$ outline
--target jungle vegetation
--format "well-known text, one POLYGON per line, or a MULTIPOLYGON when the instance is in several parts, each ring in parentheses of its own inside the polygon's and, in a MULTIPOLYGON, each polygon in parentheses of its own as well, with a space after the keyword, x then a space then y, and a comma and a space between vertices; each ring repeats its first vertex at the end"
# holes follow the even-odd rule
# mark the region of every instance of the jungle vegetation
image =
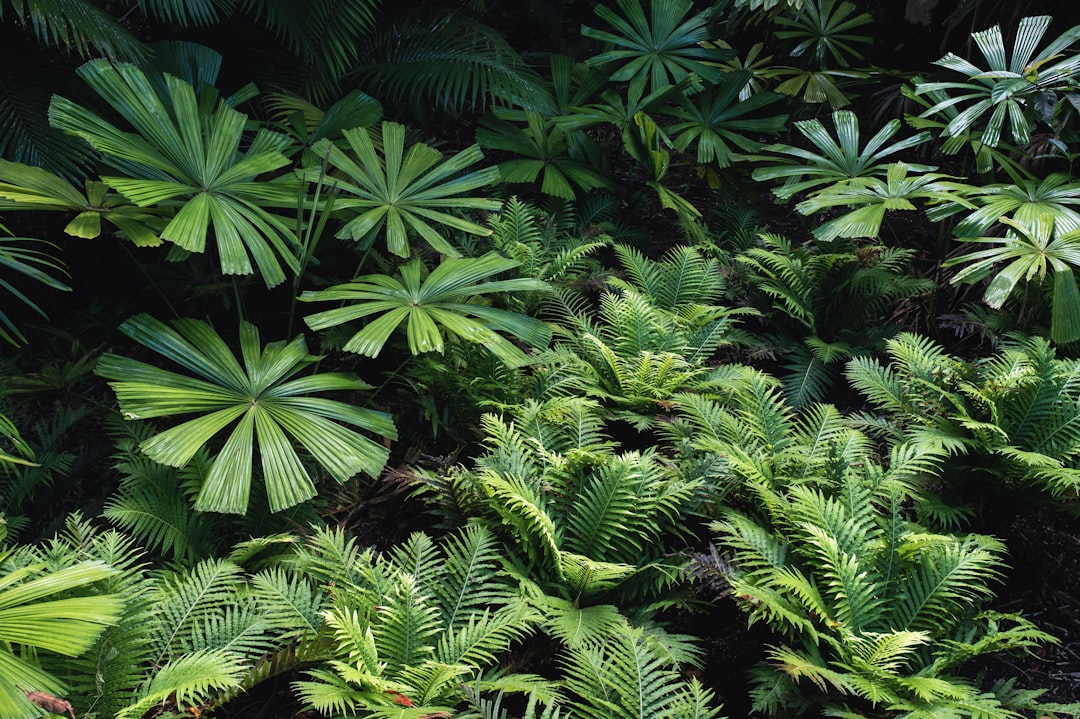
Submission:
POLYGON ((0 0, 0 718, 319 717, 505 719, 702 719, 725 716, 1004 719, 1077 716, 1080 706, 1046 698, 1037 680, 984 671, 997 656, 1032 656, 1061 639, 1025 609, 995 605, 996 590, 1012 570, 996 521, 1003 511, 1076 513, 1080 496, 1080 25, 1069 26, 1068 4, 960 3, 940 8, 856 0, 423 0, 409 4, 371 0, 0 0), (719 676, 716 643, 738 647, 746 669, 719 676), (731 635, 702 641, 701 632, 720 615, 739 615, 731 635))

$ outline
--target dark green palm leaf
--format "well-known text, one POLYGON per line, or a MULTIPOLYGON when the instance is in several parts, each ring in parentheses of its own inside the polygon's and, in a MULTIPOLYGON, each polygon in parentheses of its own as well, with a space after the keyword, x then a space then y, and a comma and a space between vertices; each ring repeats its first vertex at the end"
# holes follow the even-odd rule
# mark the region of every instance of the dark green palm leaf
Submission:
POLYGON ((214 460, 196 501, 197 510, 243 513, 247 507, 253 472, 253 457, 257 449, 272 511, 291 507, 315 495, 314 483, 293 447, 294 442, 302 445, 328 473, 341 483, 361 471, 375 477, 381 470, 389 453, 384 446, 343 425, 350 425, 395 439, 395 426, 386 414, 312 395, 327 391, 354 391, 370 388, 354 376, 341 373, 325 373, 296 378, 298 373, 314 362, 301 335, 289 342, 273 342, 260 349, 258 329, 246 323, 240 327, 242 367, 221 337, 203 321, 178 320, 170 327, 144 314, 126 321, 120 329, 130 337, 197 375, 198 379, 111 354, 103 355, 96 372, 112 381, 123 415, 130 420, 191 414, 200 415, 142 441, 140 448, 153 459, 169 466, 182 467, 228 425, 235 425, 214 460))
POLYGON ((314 330, 321 330, 354 320, 378 315, 348 341, 344 349, 373 357, 378 355, 393 331, 406 320, 410 351, 414 354, 444 351, 445 343, 439 327, 464 340, 483 344, 504 363, 514 367, 524 364, 529 360, 522 350, 495 331, 504 332, 534 347, 544 347, 550 339, 552 333, 545 323, 526 315, 473 303, 473 299, 485 294, 516 291, 541 291, 547 289, 546 283, 530 278, 491 280, 494 276, 518 266, 518 262, 491 253, 479 258, 447 258, 425 278, 421 279, 425 269, 419 259, 402 266, 400 278, 383 275, 365 275, 352 282, 321 291, 307 291, 300 298, 305 301, 345 301, 351 304, 307 316, 304 321, 314 330))
POLYGON ((9 18, 24 27, 30 27, 40 42, 67 50, 73 50, 82 57, 89 57, 100 53, 115 59, 138 59, 144 55, 145 50, 130 32, 105 9, 98 4, 89 0, 10 0, 11 9, 5 13, 8 2, 0 2, 0 22, 9 23, 9 18))
POLYGON ((838 67, 848 67, 850 59, 861 60, 863 55, 853 47, 853 43, 870 44, 873 38, 865 35, 855 35, 850 31, 871 23, 872 17, 866 12, 856 14, 857 10, 854 4, 844 1, 839 3, 835 0, 815 0, 804 4, 792 17, 778 16, 775 21, 777 25, 788 29, 775 31, 775 35, 780 39, 799 41, 790 52, 792 57, 811 57, 815 68, 824 69, 831 64, 827 58, 831 57, 838 67))
POLYGON ((441 152, 421 142, 405 148, 405 127, 396 123, 383 122, 378 134, 361 127, 343 132, 353 154, 348 154, 327 140, 316 143, 313 148, 316 155, 326 158, 326 164, 338 172, 329 175, 322 167, 305 169, 299 174, 304 180, 332 186, 338 193, 334 208, 352 215, 337 236, 371 243, 380 232, 385 231, 387 250, 401 257, 409 256, 409 234, 419 234, 431 246, 444 255, 457 256, 458 252, 431 224, 483 236, 491 234, 487 228, 450 212, 458 209, 497 210, 502 205, 498 200, 481 197, 462 197, 466 193, 497 182, 499 172, 494 166, 462 174, 484 156, 475 144, 444 161, 441 152))
POLYGON ((589 162, 575 157, 571 148, 581 144, 582 140, 571 136, 580 134, 588 141, 582 132, 565 130, 535 111, 525 111, 526 128, 520 128, 505 120, 489 118, 482 121, 482 127, 477 133, 477 142, 481 147, 513 153, 520 157, 502 161, 498 166, 503 180, 510 183, 531 183, 541 177, 541 192, 569 200, 575 199, 574 186, 585 192, 600 188, 611 189, 614 185, 589 162))
MULTIPOLYGON (((24 246, 31 243, 37 243, 55 248, 55 245, 39 240, 14 237, 0 237, 0 289, 10 295, 40 316, 45 317, 45 312, 28 296, 11 282, 9 272, 13 272, 53 289, 70 292, 70 287, 55 278, 50 272, 65 272, 62 265, 47 252, 24 246)), ((6 312, 0 307, 0 339, 15 345, 23 343, 27 340, 6 312)))
POLYGON ((269 182, 259 178, 283 167, 290 161, 283 153, 289 142, 286 137, 262 130, 241 150, 247 117, 222 102, 213 110, 201 106, 191 85, 166 74, 166 95, 160 95, 149 77, 132 65, 93 61, 79 69, 80 76, 136 129, 135 133, 123 131, 89 110, 62 97, 55 97, 49 115, 54 125, 87 141, 123 174, 101 178, 139 207, 155 207, 172 215, 159 236, 190 252, 204 252, 212 229, 223 274, 253 274, 252 259, 268 287, 285 280, 279 259, 295 271, 298 265, 290 248, 295 244, 290 222, 268 210, 295 207, 298 193, 293 182, 269 182))
POLYGON ((729 166, 737 149, 746 152, 757 151, 762 146, 756 137, 763 135, 776 135, 785 125, 787 115, 761 116, 760 110, 779 101, 780 95, 761 92, 742 99, 741 93, 752 77, 747 70, 726 74, 720 82, 705 92, 680 98, 680 106, 669 113, 682 121, 668 128, 677 149, 685 150, 692 145, 696 146, 697 161, 703 164, 715 161, 720 168, 729 166))
POLYGON ((550 114, 554 106, 548 90, 540 77, 496 31, 480 23, 454 16, 432 22, 405 21, 377 32, 362 48, 362 60, 353 71, 365 88, 377 96, 412 104, 430 104, 453 114, 492 107, 520 107, 550 114))
POLYGON ((650 10, 648 18, 640 0, 616 0, 625 18, 602 5, 597 5, 594 12, 614 29, 615 33, 582 26, 582 35, 610 44, 614 48, 590 58, 587 62, 594 66, 617 65, 610 79, 616 82, 627 82, 635 78, 648 78, 650 91, 658 90, 694 74, 710 82, 718 81, 722 72, 716 64, 733 56, 732 51, 702 44, 712 39, 708 11, 686 18, 693 7, 691 0, 649 0, 650 10))

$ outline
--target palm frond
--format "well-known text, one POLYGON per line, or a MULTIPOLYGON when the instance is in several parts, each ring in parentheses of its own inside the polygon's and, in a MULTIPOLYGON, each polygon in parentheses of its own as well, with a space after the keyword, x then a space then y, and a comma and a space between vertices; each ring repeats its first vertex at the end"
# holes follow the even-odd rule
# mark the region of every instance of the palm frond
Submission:
POLYGON ((479 23, 455 15, 433 22, 405 21, 378 30, 360 48, 359 57, 364 60, 354 68, 356 75, 373 94, 397 101, 432 104, 443 110, 458 113, 468 110, 482 110, 492 106, 517 106, 548 112, 553 108, 549 93, 539 77, 495 31, 479 23))

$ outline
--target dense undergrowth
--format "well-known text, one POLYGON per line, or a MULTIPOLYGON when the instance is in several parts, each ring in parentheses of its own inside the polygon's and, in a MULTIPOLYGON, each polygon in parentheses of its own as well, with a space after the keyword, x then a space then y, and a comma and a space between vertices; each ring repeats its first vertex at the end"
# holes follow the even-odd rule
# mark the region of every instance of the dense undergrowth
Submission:
POLYGON ((995 656, 1036 657, 1061 639, 1023 608, 995 605, 995 592, 1011 574, 1001 518, 1073 513, 1080 488, 1080 182, 1073 173, 1080 106, 1080 27, 997 3, 927 10, 943 50, 902 46, 919 14, 844 0, 617 0, 613 3, 420 3, 406 11, 378 1, 170 0, 1 4, 5 91, 0 101, 0 342, 0 717, 145 717, 664 718, 836 716, 920 719, 1076 716, 1080 705, 1047 700, 1037 679, 984 671, 995 656))

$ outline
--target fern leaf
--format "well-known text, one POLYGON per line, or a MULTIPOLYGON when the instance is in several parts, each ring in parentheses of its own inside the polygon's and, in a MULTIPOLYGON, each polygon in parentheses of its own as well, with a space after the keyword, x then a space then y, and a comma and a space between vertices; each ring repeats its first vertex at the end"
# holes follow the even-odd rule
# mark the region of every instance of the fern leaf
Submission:
POLYGON ((242 657, 232 652, 221 650, 204 650, 182 656, 170 662, 156 672, 146 687, 141 690, 139 700, 120 711, 116 719, 138 719, 154 706, 174 697, 178 707, 202 706, 213 693, 237 688, 240 684, 245 669, 242 657))

